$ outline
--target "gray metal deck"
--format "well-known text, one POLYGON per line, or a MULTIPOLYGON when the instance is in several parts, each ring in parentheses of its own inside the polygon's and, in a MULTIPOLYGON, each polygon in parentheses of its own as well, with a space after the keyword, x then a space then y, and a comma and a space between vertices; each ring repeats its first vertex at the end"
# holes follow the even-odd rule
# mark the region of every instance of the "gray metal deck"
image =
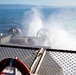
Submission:
POLYGON ((33 71, 31 71, 32 64, 33 64, 37 57, 39 57, 40 60, 37 60, 40 62, 41 59, 38 55, 38 54, 40 50, 38 49, 33 50, 33 47, 31 50, 28 48, 29 49, 23 48, 18 47, 20 48, 12 47, 8 46, 10 47, 2 47, 1 45, 0 50, 0 61, 6 58, 11 58, 9 57, 13 58, 11 57, 16 57, 25 63, 30 70, 33 74, 46 75, 76 75, 76 53, 66 53, 64 50, 65 53, 62 52, 46 51, 46 53, 44 57, 40 66, 39 65, 39 69, 38 70, 36 66, 40 63, 37 63, 37 61, 35 67, 33 71), (37 73, 36 71, 37 69, 37 73))

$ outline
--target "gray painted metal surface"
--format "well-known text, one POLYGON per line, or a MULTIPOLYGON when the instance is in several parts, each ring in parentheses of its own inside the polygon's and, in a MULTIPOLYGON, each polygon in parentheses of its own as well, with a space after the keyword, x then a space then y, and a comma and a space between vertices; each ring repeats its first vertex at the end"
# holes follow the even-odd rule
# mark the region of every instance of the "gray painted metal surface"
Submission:
MULTIPOLYGON (((76 53, 72 52, 74 53, 67 52, 67 53, 62 51, 61 53, 61 51, 59 52, 55 51, 57 52, 51 51, 46 51, 46 53, 40 67, 39 68, 38 72, 37 73, 37 74, 42 75, 76 75, 76 53)), ((37 57, 39 50, 29 50, 29 47, 28 49, 22 48, 18 47, 20 48, 8 47, 0 47, 0 61, 6 58, 12 57, 10 58, 15 57, 16 57, 25 63, 28 67, 30 69, 33 63, 37 57)), ((32 49, 34 49, 33 47, 32 49)))
MULTIPOLYGON (((1 47, 0 48, 0 61, 6 58, 11 58, 16 57, 25 63, 29 69, 30 69, 32 65, 38 54, 39 50, 29 50, 17 48, 1 47)), ((54 59, 49 55, 49 52, 47 52, 40 67, 37 74, 44 75, 48 75, 46 74, 51 75, 56 75, 63 70, 62 69, 55 61, 56 60, 52 60, 54 59)), ((60 73, 59 75, 61 75, 60 73)))

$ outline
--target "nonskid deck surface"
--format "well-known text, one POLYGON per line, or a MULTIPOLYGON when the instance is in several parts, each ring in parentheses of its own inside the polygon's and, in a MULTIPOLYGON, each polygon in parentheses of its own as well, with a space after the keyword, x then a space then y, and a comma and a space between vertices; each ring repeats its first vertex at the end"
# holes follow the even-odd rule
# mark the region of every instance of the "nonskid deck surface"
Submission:
MULTIPOLYGON (((37 70, 37 74, 42 75, 48 75, 46 74, 51 75, 71 75, 69 74, 74 75, 76 75, 76 62, 75 64, 76 57, 75 59, 76 55, 75 53, 57 52, 52 51, 54 52, 48 51, 50 52, 46 51, 46 53, 43 59, 38 71, 37 70)), ((19 48, 9 47, 0 47, 0 61, 6 58, 11 57, 9 58, 16 57, 22 61, 22 62, 26 64, 29 69, 30 69, 35 60, 39 58, 36 57, 39 57, 40 58, 38 54, 39 52, 39 50, 35 50, 31 49, 33 50, 23 48, 19 48)), ((30 72, 33 74, 35 74, 35 72, 37 68, 38 67, 34 67, 32 71, 30 72)), ((36 66, 38 65, 36 64, 35 64, 36 66)), ((40 61, 39 59, 38 61, 40 61)), ((37 61, 36 62, 37 64, 37 61)))

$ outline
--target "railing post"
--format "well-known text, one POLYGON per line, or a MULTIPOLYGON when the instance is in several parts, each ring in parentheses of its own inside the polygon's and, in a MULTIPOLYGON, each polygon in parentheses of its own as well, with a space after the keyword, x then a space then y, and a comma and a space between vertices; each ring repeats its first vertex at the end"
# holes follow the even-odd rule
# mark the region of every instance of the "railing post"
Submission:
POLYGON ((17 68, 13 68, 13 75, 17 75, 17 68))
MULTIPOLYGON (((13 75, 17 75, 17 68, 14 67, 13 70, 13 75)), ((17 59, 17 57, 14 58, 17 59)))

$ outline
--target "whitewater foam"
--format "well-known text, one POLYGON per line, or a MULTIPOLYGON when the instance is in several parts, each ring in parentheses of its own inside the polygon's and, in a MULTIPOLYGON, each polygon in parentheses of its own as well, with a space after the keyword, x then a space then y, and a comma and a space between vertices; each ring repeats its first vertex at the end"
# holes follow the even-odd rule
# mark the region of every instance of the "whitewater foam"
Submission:
POLYGON ((65 49, 71 49, 75 50, 76 49, 76 45, 75 47, 76 44, 75 33, 76 32, 75 27, 76 21, 75 17, 75 13, 76 11, 74 12, 73 12, 70 10, 64 10, 58 11, 56 12, 55 10, 55 12, 51 14, 50 12, 50 14, 46 20, 45 19, 41 19, 43 18, 41 17, 45 15, 38 9, 34 8, 32 9, 30 14, 31 18, 29 18, 29 22, 28 25, 29 23, 29 28, 28 35, 32 35, 31 36, 36 34, 39 29, 44 28, 50 31, 51 35, 50 39, 51 43, 50 45, 52 48, 65 49))

